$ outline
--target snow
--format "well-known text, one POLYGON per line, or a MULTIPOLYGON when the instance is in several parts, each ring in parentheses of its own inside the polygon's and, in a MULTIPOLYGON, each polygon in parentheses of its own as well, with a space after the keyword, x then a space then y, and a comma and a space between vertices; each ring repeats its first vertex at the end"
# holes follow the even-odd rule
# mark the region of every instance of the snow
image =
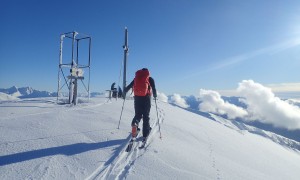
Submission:
POLYGON ((232 180, 237 179, 284 179, 295 180, 300 178, 300 161, 299 142, 293 141, 273 133, 222 118, 208 113, 192 112, 177 106, 157 100, 159 120, 163 139, 159 139, 159 129, 155 104, 153 100, 150 118, 151 124, 153 129, 149 137, 149 142, 145 149, 138 149, 138 141, 130 153, 125 152, 126 145, 130 138, 130 125, 134 112, 132 99, 125 100, 120 129, 117 128, 123 103, 122 99, 109 101, 101 97, 93 98, 88 102, 82 99, 77 106, 56 103, 56 98, 40 98, 24 99, 16 101, 0 101, 0 179, 228 179, 232 180))

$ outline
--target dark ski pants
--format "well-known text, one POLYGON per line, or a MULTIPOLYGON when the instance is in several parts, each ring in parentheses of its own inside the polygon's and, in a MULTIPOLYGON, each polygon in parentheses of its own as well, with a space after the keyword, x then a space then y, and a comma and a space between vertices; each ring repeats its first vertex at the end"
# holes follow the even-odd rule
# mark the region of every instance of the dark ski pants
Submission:
POLYGON ((149 96, 136 96, 135 95, 134 100, 135 115, 132 121, 132 126, 135 124, 139 124, 140 121, 143 117, 143 137, 147 137, 149 135, 150 127, 149 120, 150 120, 149 116, 151 105, 151 97, 149 96))

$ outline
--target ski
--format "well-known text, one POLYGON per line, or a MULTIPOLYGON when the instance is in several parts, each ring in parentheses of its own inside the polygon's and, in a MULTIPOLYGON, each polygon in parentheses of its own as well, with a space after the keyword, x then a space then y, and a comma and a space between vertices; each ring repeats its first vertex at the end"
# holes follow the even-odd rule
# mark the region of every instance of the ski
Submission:
POLYGON ((145 147, 147 143, 147 139, 143 139, 142 144, 139 148, 140 149, 146 148, 145 147))
POLYGON ((145 147, 147 144, 147 140, 149 136, 151 132, 152 128, 150 128, 149 133, 149 135, 147 137, 143 137, 142 144, 143 145, 139 146, 139 150, 140 149, 146 148, 145 147))
POLYGON ((125 151, 128 152, 130 152, 132 148, 134 141, 134 139, 131 139, 125 151))

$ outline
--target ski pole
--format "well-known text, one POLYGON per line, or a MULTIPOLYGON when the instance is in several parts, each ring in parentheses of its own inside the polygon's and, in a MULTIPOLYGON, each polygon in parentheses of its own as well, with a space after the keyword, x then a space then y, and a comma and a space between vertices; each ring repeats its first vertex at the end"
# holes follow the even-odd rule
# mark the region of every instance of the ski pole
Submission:
POLYGON ((160 139, 162 139, 161 131, 159 119, 158 115, 158 111, 156 99, 155 97, 156 110, 157 114, 158 127, 159 126, 160 139))
POLYGON ((118 125, 118 129, 119 129, 121 120, 124 107, 126 97, 125 95, 123 103, 120 117, 118 125))

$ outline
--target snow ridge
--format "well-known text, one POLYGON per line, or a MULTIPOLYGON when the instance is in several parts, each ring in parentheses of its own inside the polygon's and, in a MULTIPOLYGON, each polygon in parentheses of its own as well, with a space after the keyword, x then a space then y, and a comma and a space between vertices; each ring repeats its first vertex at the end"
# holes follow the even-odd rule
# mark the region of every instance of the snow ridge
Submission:
POLYGON ((227 127, 228 127, 237 131, 243 134, 246 132, 253 133, 251 134, 256 134, 269 139, 276 143, 277 143, 288 148, 296 151, 300 151, 300 142, 298 142, 294 140, 292 140, 280 135, 257 128, 249 125, 244 124, 244 123, 233 120, 224 119, 224 118, 211 113, 207 113, 209 114, 211 118, 227 127))
POLYGON ((122 120, 120 124, 120 129, 116 129, 124 101, 109 101, 105 98, 91 98, 91 101, 73 106, 56 104, 55 98, 38 98, 36 99, 21 99, 17 101, 0 102, 0 179, 115 179, 229 179, 236 180, 240 179, 249 180, 256 179, 260 180, 269 179, 279 180, 283 179, 298 180, 300 173, 300 152, 297 148, 299 144, 281 136, 212 114, 185 109, 165 102, 158 101, 158 117, 153 103, 150 115, 152 130, 145 149, 138 149, 139 142, 135 143, 133 150, 129 153, 124 151, 130 138, 129 134, 131 121, 134 114, 134 101, 130 99, 126 100, 122 120), (160 140, 158 130, 158 119, 161 126, 163 140, 160 140))

